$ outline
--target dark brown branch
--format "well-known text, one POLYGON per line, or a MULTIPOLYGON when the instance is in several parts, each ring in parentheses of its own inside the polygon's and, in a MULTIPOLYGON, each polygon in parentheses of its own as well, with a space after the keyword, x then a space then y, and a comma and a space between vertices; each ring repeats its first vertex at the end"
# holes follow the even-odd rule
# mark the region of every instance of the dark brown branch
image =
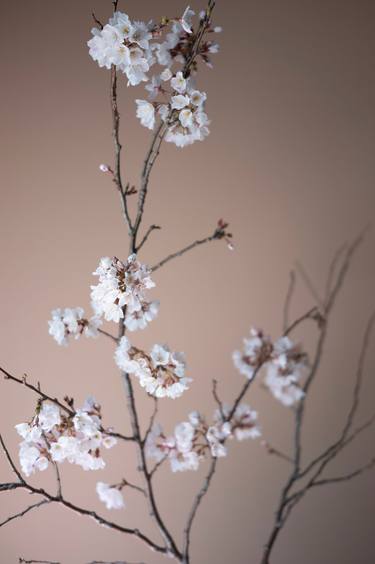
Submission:
POLYGON ((57 399, 50 396, 42 391, 39 384, 35 386, 27 382, 27 377, 26 375, 21 379, 14 376, 7 372, 4 368, 0 367, 0 371, 5 375, 5 379, 12 381, 24 386, 29 389, 35 393, 44 400, 52 402, 60 408, 71 416, 75 416, 75 412, 57 399))
MULTIPOLYGON (((322 463, 320 474, 328 463, 333 458, 348 444, 347 437, 349 432, 353 425, 355 416, 358 409, 363 379, 364 366, 371 337, 375 322, 375 312, 370 318, 367 324, 363 340, 359 359, 356 374, 355 386, 354 386, 352 403, 350 408, 342 431, 339 438, 329 447, 307 465, 303 472, 300 473, 300 477, 303 477, 309 473, 317 464, 322 463)), ((357 431, 354 436, 359 432, 357 431)))
MULTIPOLYGON (((302 439, 302 431, 304 419, 304 409, 310 388, 320 366, 325 341, 327 334, 327 319, 333 308, 350 266, 353 255, 364 237, 362 233, 347 250, 342 264, 333 282, 333 278, 338 258, 334 257, 329 270, 326 288, 330 288, 330 292, 323 305, 309 277, 305 274, 304 278, 321 307, 323 314, 316 312, 319 331, 319 336, 312 365, 303 387, 304 396, 300 401, 295 411, 295 425, 294 442, 293 469, 281 493, 280 499, 275 516, 275 520, 269 537, 264 549, 262 564, 269 564, 270 555, 279 534, 293 509, 317 480, 329 460, 337 454, 337 450, 332 450, 331 456, 319 455, 319 459, 323 459, 318 469, 303 488, 296 492, 292 493, 293 486, 306 475, 306 469, 301 471, 302 439)), ((342 443, 346 441, 358 404, 362 378, 360 367, 356 380, 352 405, 340 439, 342 443)), ((359 432, 358 428, 351 436, 350 441, 359 432)), ((362 350, 361 359, 363 356, 363 350, 367 348, 366 344, 362 350)), ((315 460, 313 465, 308 465, 312 468, 315 464, 315 460)))
POLYGON ((140 244, 137 246, 136 250, 137 254, 146 242, 151 234, 154 230, 159 230, 162 228, 159 226, 154 224, 150 226, 143 238, 140 244))
POLYGON ((183 564, 189 564, 190 559, 189 554, 191 535, 191 529, 198 509, 201 502, 203 498, 206 494, 209 488, 210 484, 215 472, 217 463, 217 458, 212 458, 210 464, 209 469, 202 486, 194 500, 190 511, 188 517, 184 532, 183 560, 182 559, 183 564))
POLYGON ((19 564, 62 564, 59 562, 55 561, 37 560, 27 560, 23 558, 20 557, 19 560, 19 564))
POLYGON ((319 486, 323 485, 348 481, 358 476, 368 470, 372 469, 375 465, 375 457, 369 463, 364 466, 359 468, 348 474, 336 477, 327 478, 318 480, 315 480, 312 484, 312 486, 319 486))
POLYGON ((261 440, 261 445, 265 448, 268 453, 268 454, 273 455, 285 461, 293 464, 294 462, 293 458, 285 454, 271 445, 265 440, 261 440))
MULTIPOLYGON (((14 376, 0 366, 0 370, 4 375, 6 379, 12 381, 24 386, 35 393, 44 400, 52 402, 65 412, 72 417, 75 415, 75 411, 63 403, 59 400, 48 395, 42 391, 40 385, 35 386, 27 382, 27 378, 26 375, 21 379, 14 376)), ((99 430, 109 436, 122 440, 127 441, 134 441, 134 436, 127 436, 117 432, 105 429, 103 426, 99 430)))
POLYGON ((23 510, 18 513, 11 516, 2 522, 0 523, 0 527, 1 527, 18 518, 20 518, 27 514, 28 512, 32 510, 40 507, 49 503, 51 503, 47 500, 43 500, 30 506, 23 510))
POLYGON ((212 241, 214 240, 218 240, 219 238, 217 234, 217 230, 211 235, 203 239, 197 240, 185 247, 180 250, 169 255, 151 268, 152 272, 154 272, 163 266, 168 262, 174 259, 183 255, 187 252, 195 248, 196 247, 212 241))
MULTIPOLYGON (((121 154, 122 146, 119 139, 120 117, 118 109, 117 96, 117 72, 116 67, 112 64, 111 73, 111 99, 112 121, 112 134, 115 151, 114 180, 119 192, 124 219, 128 227, 128 232, 130 236, 132 234, 133 228, 127 204, 127 190, 123 185, 121 171, 121 154)), ((114 10, 116 10, 115 5, 114 1, 114 10)))
POLYGON ((319 312, 318 308, 315 306, 295 320, 290 326, 288 326, 284 333, 285 336, 287 336, 293 331, 301 324, 305 321, 311 319, 311 320, 323 322, 323 318, 319 312))
POLYGON ((224 419, 224 415, 223 404, 221 400, 218 395, 218 389, 217 391, 218 383, 216 379, 213 379, 212 382, 212 391, 213 397, 218 406, 222 419, 224 419))
POLYGON ((104 335, 117 343, 118 342, 117 338, 113 335, 102 329, 98 328, 98 332, 104 335))
POLYGON ((324 303, 309 276, 305 270, 302 264, 298 261, 296 263, 296 267, 301 277, 312 296, 314 298, 320 309, 324 310, 324 303))
POLYGON ((295 272, 292 270, 290 273, 289 284, 285 300, 283 312, 283 331, 285 334, 289 326, 289 316, 291 303, 295 288, 295 272))
POLYGON ((47 501, 57 503, 72 510, 72 511, 81 515, 93 518, 97 523, 122 533, 136 536, 154 550, 161 553, 164 553, 168 552, 166 548, 155 543, 139 530, 140 529, 124 527, 113 522, 106 520, 95 512, 78 506, 69 501, 65 498, 61 496, 57 496, 50 494, 43 489, 37 488, 26 482, 18 470, 11 457, 1 435, 0 436, 0 443, 4 451, 9 464, 18 478, 20 482, 18 486, 34 494, 39 494, 47 501))

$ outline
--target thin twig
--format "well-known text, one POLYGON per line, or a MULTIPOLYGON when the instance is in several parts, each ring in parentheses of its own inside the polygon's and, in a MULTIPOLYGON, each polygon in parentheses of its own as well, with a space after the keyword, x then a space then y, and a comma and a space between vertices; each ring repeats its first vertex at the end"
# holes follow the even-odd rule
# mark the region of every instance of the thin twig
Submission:
POLYGON ((37 560, 27 560, 23 558, 20 557, 19 560, 19 564, 62 564, 59 562, 55 561, 37 560))
POLYGON ((294 461, 292 457, 287 455, 278 449, 277 449, 271 445, 268 441, 262 439, 261 444, 261 445, 265 447, 265 448, 268 453, 286 461, 293 464, 294 461))
POLYGON ((219 239, 215 230, 214 234, 199 240, 197 240, 178 251, 171 254, 166 257, 158 263, 154 265, 151 269, 152 272, 154 272, 163 266, 168 262, 178 257, 181 257, 182 255, 198 246, 202 245, 211 241, 219 239))
POLYGON ((296 261, 296 268, 298 271, 307 288, 318 305, 320 309, 324 310, 324 303, 309 276, 303 266, 299 261, 296 261))
POLYGON ((117 338, 113 335, 102 329, 98 328, 98 332, 104 335, 117 343, 118 342, 117 338))
POLYGON ((44 499, 45 500, 39 501, 39 502, 32 505, 23 510, 18 513, 11 516, 2 522, 0 522, 0 527, 1 527, 14 520, 22 517, 32 510, 40 507, 49 503, 51 503, 49 501, 44 499))
POLYGON ((217 458, 212 458, 211 461, 208 472, 205 478, 202 486, 194 500, 190 511, 188 517, 184 532, 183 562, 184 564, 188 564, 189 560, 189 552, 191 536, 191 529, 198 509, 201 502, 203 498, 206 494, 209 488, 210 484, 215 472, 217 463, 217 458))
POLYGON ((292 270, 290 273, 289 283, 287 292, 284 305, 283 314, 283 331, 285 334, 289 325, 289 316, 291 303, 295 288, 296 277, 295 276, 295 272, 292 270))
POLYGON ((151 233, 155 230, 159 230, 162 228, 159 226, 154 224, 150 226, 143 238, 140 244, 137 246, 136 251, 138 253, 148 239, 151 233))

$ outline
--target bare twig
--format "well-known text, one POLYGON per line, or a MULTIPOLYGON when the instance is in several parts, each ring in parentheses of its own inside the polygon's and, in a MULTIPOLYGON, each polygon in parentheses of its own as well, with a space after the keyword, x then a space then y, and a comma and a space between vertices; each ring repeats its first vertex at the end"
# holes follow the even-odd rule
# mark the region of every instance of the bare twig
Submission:
POLYGON ((295 287, 295 280, 296 282, 295 272, 292 270, 290 273, 289 284, 285 300, 283 314, 283 331, 285 334, 289 326, 289 318, 291 302, 294 293, 295 287))
MULTIPOLYGON (((277 538, 295 506, 316 483, 323 481, 318 479, 328 462, 334 458, 344 445, 349 443, 363 430, 372 424, 372 419, 356 429, 350 436, 349 434, 359 402, 359 397, 362 381, 363 364, 373 323, 375 317, 371 318, 366 330, 358 368, 351 407, 342 432, 338 440, 328 449, 309 464, 305 469, 301 471, 302 441, 302 430, 304 419, 304 412, 309 390, 320 366, 325 341, 327 334, 327 320, 336 302, 337 297, 346 277, 354 253, 363 239, 363 232, 346 251, 342 263, 334 280, 334 276, 339 259, 345 250, 338 250, 330 266, 326 287, 329 292, 323 303, 308 275, 299 268, 306 283, 320 306, 321 310, 309 314, 318 321, 319 335, 312 364, 308 375, 302 389, 304 394, 295 411, 295 421, 293 469, 281 493, 280 499, 275 516, 275 520, 269 537, 264 549, 262 564, 269 564, 270 555, 277 538), (318 465, 313 475, 302 488, 292 493, 293 487, 309 472, 313 469, 318 465)), ((354 477, 375 463, 371 461, 369 465, 343 477, 347 479, 354 477)), ((341 482, 341 477, 337 480, 341 482)))
MULTIPOLYGON (((76 513, 93 518, 97 523, 122 533, 135 536, 141 540, 151 548, 156 551, 162 553, 166 553, 167 552, 166 548, 157 544, 139 530, 140 529, 124 527, 113 522, 106 520, 94 511, 91 511, 84 508, 80 507, 61 496, 57 496, 50 494, 43 489, 37 488, 26 482, 18 470, 10 455, 1 435, 0 436, 0 443, 4 451, 10 467, 19 479, 19 483, 18 487, 22 488, 34 494, 39 494, 44 498, 46 502, 53 502, 62 505, 76 513)), ((7 491, 1 489, 0 487, 0 491, 7 491)))
POLYGON ((104 335, 117 343, 117 338, 113 335, 102 329, 98 328, 98 332, 104 335))
POLYGON ((315 300, 321 310, 324 310, 324 303, 309 276, 305 270, 302 264, 298 261, 296 263, 296 267, 303 281, 304 281, 306 286, 315 300))
POLYGON ((262 439, 261 444, 261 445, 265 447, 265 448, 268 453, 286 461, 290 463, 294 462, 293 458, 285 454, 281 451, 272 446, 268 441, 262 439))
POLYGON ((342 482, 350 480, 358 476, 368 470, 372 469, 375 465, 375 457, 369 463, 359 468, 348 474, 336 477, 332 477, 318 480, 315 480, 312 484, 312 486, 319 486, 329 484, 342 482))
POLYGON ((154 272, 163 266, 168 262, 174 259, 183 255, 187 252, 195 248, 196 247, 215 240, 220 239, 217 235, 217 230, 211 235, 202 239, 197 240, 178 251, 171 254, 166 257, 158 263, 151 268, 152 272, 154 272))
POLYGON ((20 557, 19 560, 19 564, 61 564, 61 563, 56 561, 36 560, 32 559, 34 560, 25 559, 20 557))
POLYGON ((136 251, 138 253, 148 239, 151 233, 155 230, 159 230, 162 228, 159 226, 154 224, 150 226, 143 238, 140 244, 137 246, 136 251))
POLYGON ((184 532, 183 560, 182 559, 183 564, 188 564, 190 560, 189 555, 190 544, 191 536, 191 529, 198 509, 201 502, 203 498, 206 494, 208 490, 216 469, 217 462, 217 458, 212 458, 210 464, 209 469, 202 486, 194 500, 190 511, 188 517, 184 532))
POLYGON ((28 512, 32 510, 40 507, 49 503, 51 503, 47 500, 43 500, 36 503, 17 513, 11 516, 2 522, 0 523, 0 527, 1 527, 18 518, 20 518, 27 514, 28 512))
POLYGON ((217 391, 218 383, 216 379, 213 379, 212 382, 212 391, 213 397, 218 406, 222 418, 224 421, 224 415, 223 404, 218 395, 218 389, 217 391))

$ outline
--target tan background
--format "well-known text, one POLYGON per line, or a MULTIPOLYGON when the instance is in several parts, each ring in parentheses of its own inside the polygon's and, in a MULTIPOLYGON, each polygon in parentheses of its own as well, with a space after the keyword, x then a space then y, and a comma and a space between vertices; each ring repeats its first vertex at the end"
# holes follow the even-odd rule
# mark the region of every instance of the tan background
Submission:
MULTIPOLYGON (((179 401, 164 401, 162 419, 168 431, 194 407, 210 414, 214 407, 209 389, 212 376, 220 379, 222 395, 231 399, 244 381, 232 367, 231 354, 254 323, 276 336, 280 333, 282 307, 290 268, 300 258, 321 289, 331 255, 342 242, 354 237, 374 215, 374 39, 375 3, 369 0, 218 2, 216 21, 226 28, 220 39, 222 54, 215 56, 215 69, 202 71, 199 86, 207 91, 212 133, 207 142, 182 150, 165 146, 154 172, 144 227, 152 222, 162 225, 141 255, 150 264, 194 239, 210 233, 219 217, 229 220, 235 236, 236 252, 230 253, 223 242, 194 251, 154 275, 162 306, 159 318, 145 331, 133 337, 141 347, 161 341, 186 352, 194 386, 179 401)), ((89 304, 90 275, 102 255, 113 254, 126 258, 127 239, 113 185, 98 169, 99 162, 112 162, 107 74, 89 59, 85 43, 89 36, 91 9, 105 20, 110 8, 109 0, 32 1, 2 3, 1 62, 2 93, 1 186, 1 363, 16 375, 26 372, 54 395, 73 394, 79 403, 90 392, 102 402, 106 422, 126 431, 128 426, 121 386, 112 358, 112 344, 106 340, 73 342, 68 349, 58 348, 46 332, 51 308, 89 304)), ((258 562, 286 470, 285 463, 267 455, 257 442, 230 445, 230 457, 222 461, 213 486, 202 507, 193 534, 193 564, 252 564, 258 562)), ((346 485, 317 490, 295 511, 275 550, 274 564, 365 564, 374 562, 375 476, 370 473, 346 485)), ((374 303, 374 229, 358 253, 333 321, 322 371, 313 389, 305 437, 307 458, 335 437, 347 409, 363 328, 374 303)), ((115 533, 57 507, 48 507, 0 530, 0 564, 13 564, 20 557, 60 560, 65 564, 81 564, 93 559, 143 561, 156 564, 162 561, 137 541, 115 533)), ((109 514, 98 502, 93 491, 97 480, 137 479, 132 450, 120 446, 107 454, 108 467, 101 473, 86 473, 75 467, 63 466, 64 490, 68 498, 97 509, 125 524, 137 525, 154 535, 139 497, 130 491, 125 512, 109 514)), ((120 91, 126 177, 135 184, 150 133, 137 124, 133 98, 145 96, 141 89, 127 89, 123 79, 120 91)), ((177 535, 191 499, 202 478, 202 472, 173 475, 165 467, 158 478, 160 505, 177 535)), ((286 451, 290 448, 291 415, 256 385, 247 401, 258 410, 265 436, 286 451)), ((0 381, 0 427, 15 457, 18 439, 13 427, 33 413, 34 398, 26 391, 0 381)), ((134 19, 179 14, 186 5, 176 0, 119 2, 134 19)), ((368 460, 375 450, 373 435, 370 431, 330 471, 349 470, 368 460)), ((374 411, 374 346, 367 362, 367 379, 360 420, 374 411)), ((0 520, 30 502, 30 496, 19 492, 1 495, 0 520)), ((300 286, 292 309, 296 316, 312 305, 309 294, 300 286)), ((52 475, 35 475, 35 483, 53 486, 52 475)), ((140 410, 146 417, 151 403, 139 393, 140 410)), ((1 458, 1 482, 12 478, 1 458)), ((311 347, 311 333, 301 334, 311 347)))

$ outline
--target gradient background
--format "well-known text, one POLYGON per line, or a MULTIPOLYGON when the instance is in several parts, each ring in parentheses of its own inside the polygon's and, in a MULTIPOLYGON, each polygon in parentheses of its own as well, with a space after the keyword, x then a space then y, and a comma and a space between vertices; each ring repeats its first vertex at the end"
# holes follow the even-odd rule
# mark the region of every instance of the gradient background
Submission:
MULTIPOLYGON (((155 168, 143 227, 155 222, 162 226, 142 252, 142 260, 151 264, 195 239, 210 234, 220 216, 230 221, 237 249, 232 253, 220 242, 196 250, 155 273, 156 295, 162 302, 159 318, 133 339, 144 348, 155 342, 168 342, 174 350, 185 350, 194 386, 179 400, 162 402, 161 420, 168 431, 193 408, 212 413, 211 378, 219 378, 221 395, 230 401, 244 381, 232 367, 231 354, 253 323, 275 336, 280 335, 283 304, 290 267, 300 258, 319 289, 323 287, 330 258, 341 243, 354 237, 374 216, 375 3, 369 0, 233 2, 219 0, 214 21, 224 26, 214 71, 203 70, 198 86, 208 92, 208 110, 213 130, 207 142, 182 150, 166 145, 155 168)), ((81 305, 88 309, 91 274, 102 255, 127 256, 128 242, 113 184, 98 169, 99 162, 112 162, 112 152, 108 90, 110 76, 89 58, 87 51, 92 9, 105 22, 111 6, 109 0, 32 1, 2 3, 1 206, 1 363, 14 374, 27 373, 53 395, 73 394, 79 404, 89 392, 102 401, 105 423, 125 432, 129 429, 120 379, 112 359, 112 345, 107 339, 74 341, 67 349, 59 348, 48 335, 47 323, 52 307, 81 305)), ((221 462, 213 486, 205 500, 193 530, 193 564, 241 564, 258 562, 270 528, 279 492, 288 470, 284 462, 268 455, 257 441, 230 445, 230 456, 221 462)), ((317 489, 296 509, 274 552, 274 564, 365 564, 375 562, 374 527, 375 501, 373 472, 345 485, 317 489)), ((312 390, 305 431, 305 459, 330 443, 340 429, 348 407, 364 325, 374 305, 374 229, 358 252, 332 321, 323 366, 312 390)), ((59 560, 65 564, 81 564, 94 559, 163 562, 136 540, 102 528, 64 509, 50 505, 0 530, 0 564, 14 564, 18 557, 59 560)), ((136 525, 158 538, 135 491, 126 493, 127 510, 109 514, 93 493, 96 481, 137 480, 132 447, 119 446, 106 454, 107 469, 99 474, 64 465, 62 469, 65 496, 130 526, 136 525)), ((150 135, 135 119, 134 97, 144 97, 143 89, 127 89, 123 79, 119 88, 125 177, 136 184, 150 135)), ((173 476, 166 466, 157 477, 161 510, 179 539, 184 517, 205 470, 173 476)), ((290 450, 291 414, 256 385, 247 400, 259 413, 264 436, 280 449, 290 450)), ((0 428, 15 458, 18 441, 13 425, 32 415, 35 399, 30 392, 0 381, 0 428)), ((120 1, 119 8, 139 20, 180 14, 186 5, 176 0, 120 1)), ((348 471, 370 460, 375 449, 371 431, 337 461, 329 473, 348 471)), ((368 357, 360 422, 374 410, 374 346, 368 357)), ((35 500, 23 492, 1 495, 0 520, 35 500)), ((292 306, 295 317, 313 305, 310 295, 300 283, 292 306)), ((140 410, 145 422, 151 403, 137 388, 140 410)), ((50 472, 33 477, 35 484, 54 487, 50 472)), ((1 482, 13 479, 2 457, 0 464, 1 482)), ((308 348, 312 346, 312 328, 299 334, 308 348)))

